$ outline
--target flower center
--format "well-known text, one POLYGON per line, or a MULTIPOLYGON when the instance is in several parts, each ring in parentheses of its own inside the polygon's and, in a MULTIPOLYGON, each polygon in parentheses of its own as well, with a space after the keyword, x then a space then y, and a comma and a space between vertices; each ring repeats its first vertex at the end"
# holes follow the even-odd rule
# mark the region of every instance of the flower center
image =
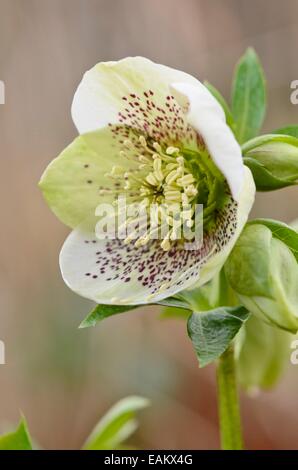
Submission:
POLYGON ((209 230, 215 220, 219 201, 218 192, 223 190, 224 179, 213 164, 206 149, 203 145, 196 151, 172 146, 162 147, 159 143, 140 135, 138 139, 137 147, 129 138, 124 141, 124 149, 119 153, 122 158, 133 159, 137 164, 135 169, 128 170, 121 166, 114 166, 108 176, 117 180, 117 190, 113 193, 124 194, 130 202, 138 204, 143 210, 143 216, 133 217, 128 217, 125 222, 127 236, 124 242, 129 243, 135 239, 135 246, 142 246, 148 243, 150 239, 161 238, 161 247, 166 251, 170 249, 174 242, 180 242, 191 241, 195 236, 196 231, 191 229, 195 224, 198 204, 203 205, 203 216, 200 220, 204 225, 204 231, 209 230), (139 153, 135 155, 136 147, 139 153), (138 223, 138 232, 135 228, 138 223))

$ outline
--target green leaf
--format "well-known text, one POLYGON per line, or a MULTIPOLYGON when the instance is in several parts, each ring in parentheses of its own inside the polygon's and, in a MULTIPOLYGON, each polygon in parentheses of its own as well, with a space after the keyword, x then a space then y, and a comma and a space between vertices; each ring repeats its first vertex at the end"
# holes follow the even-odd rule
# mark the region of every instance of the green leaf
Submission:
POLYGON ((32 445, 31 440, 25 419, 23 416, 15 432, 5 434, 0 437, 0 450, 32 450, 32 445))
POLYGON ((287 245, 294 255, 298 262, 298 235, 297 231, 293 228, 282 222, 270 219, 265 219, 260 218, 249 221, 248 225, 262 224, 263 225, 270 229, 274 237, 278 239, 287 245))
POLYGON ((97 305, 85 319, 81 323, 79 326, 80 329, 89 327, 94 326, 99 322, 108 317, 121 313, 138 308, 138 305, 131 306, 125 305, 97 305))
POLYGON ((205 312, 194 312, 188 320, 188 334, 192 342, 198 358, 200 367, 203 367, 217 359, 228 347, 230 343, 249 316, 248 310, 241 306, 235 307, 220 307, 216 309, 205 312))
POLYGON ((284 331, 269 325, 258 319, 255 315, 251 315, 237 336, 235 348, 236 356, 237 375, 240 382, 243 387, 248 390, 258 388, 268 389, 276 384, 284 370, 289 360, 289 347, 292 335, 284 331))
MULTIPOLYGON (((145 305, 106 305, 100 304, 95 307, 81 323, 78 327, 81 329, 95 326, 96 324, 104 319, 117 314, 126 312, 140 307, 145 305)), ((153 305, 160 305, 164 306, 173 307, 177 309, 189 309, 190 307, 188 303, 184 300, 182 296, 177 295, 177 297, 170 297, 165 299, 161 301, 156 304, 147 304, 144 306, 153 305)))
POLYGON ((236 123, 235 132, 240 144, 257 135, 262 125, 265 116, 266 102, 265 80, 263 70, 258 58, 255 52, 252 48, 248 48, 246 52, 237 65, 234 76, 232 91, 232 112, 236 123))
POLYGON ((272 131, 272 133, 277 134, 281 134, 290 136, 298 138, 298 126, 294 125, 290 125, 290 126, 285 127, 272 131))
POLYGON ((211 84, 207 81, 204 81, 204 84, 206 87, 219 103, 222 107, 225 113, 226 118, 226 122, 232 130, 234 127, 234 120, 230 109, 226 101, 219 91, 211 84))
POLYGON ((149 405, 149 401, 143 397, 131 396, 121 400, 109 410, 105 416, 100 420, 82 448, 86 450, 111 450, 116 449, 129 437, 134 433, 137 427, 136 412, 147 407, 149 405))

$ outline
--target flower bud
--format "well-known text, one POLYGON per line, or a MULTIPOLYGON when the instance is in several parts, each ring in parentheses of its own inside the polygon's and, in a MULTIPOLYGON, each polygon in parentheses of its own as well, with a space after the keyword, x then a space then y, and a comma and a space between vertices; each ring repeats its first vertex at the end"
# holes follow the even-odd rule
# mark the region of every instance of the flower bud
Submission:
POLYGON ((229 283, 237 294, 241 302, 249 311, 268 323, 274 324, 280 328, 294 332, 298 331, 298 266, 297 262, 298 244, 298 233, 284 224, 272 221, 262 220, 251 222, 246 226, 236 244, 225 266, 226 275, 229 283))
POLYGON ((276 135, 272 134, 255 138, 246 143, 242 148, 245 163, 251 170, 253 174, 257 189, 260 191, 267 191, 281 188, 298 183, 298 139, 294 137, 285 135, 276 135))

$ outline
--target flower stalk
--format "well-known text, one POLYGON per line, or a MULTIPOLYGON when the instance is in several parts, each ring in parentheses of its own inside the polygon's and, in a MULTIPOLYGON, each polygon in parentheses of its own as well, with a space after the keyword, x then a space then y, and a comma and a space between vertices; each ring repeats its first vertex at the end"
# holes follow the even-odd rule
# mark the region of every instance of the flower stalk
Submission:
POLYGON ((231 345, 222 355, 219 360, 217 368, 218 401, 221 446, 222 450, 243 450, 243 445, 240 411, 238 392, 237 387, 234 354, 234 350, 231 345))

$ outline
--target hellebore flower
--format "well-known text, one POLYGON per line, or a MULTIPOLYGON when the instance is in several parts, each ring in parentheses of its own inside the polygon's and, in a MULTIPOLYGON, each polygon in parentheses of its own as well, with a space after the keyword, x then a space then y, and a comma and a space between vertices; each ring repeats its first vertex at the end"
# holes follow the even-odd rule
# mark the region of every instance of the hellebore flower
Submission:
POLYGON ((184 289, 207 282, 221 269, 243 228, 254 200, 255 186, 250 170, 244 166, 240 148, 225 120, 224 111, 208 90, 198 80, 187 74, 136 56, 115 62, 100 63, 86 73, 75 94, 72 107, 72 116, 80 136, 49 165, 40 182, 46 200, 56 215, 65 223, 74 229, 65 242, 60 255, 60 265, 64 280, 75 292, 98 303, 133 305, 159 301, 184 289), (115 201, 119 194, 125 195, 128 201, 141 204, 148 211, 152 203, 160 208, 175 205, 182 211, 186 203, 190 209, 189 226, 193 223, 196 203, 203 205, 204 232, 202 246, 188 251, 176 236, 184 221, 180 218, 174 220, 166 213, 170 228, 162 239, 153 239, 150 227, 139 237, 134 238, 131 234, 125 239, 97 239, 94 230, 94 220, 100 204, 115 201))
POLYGON ((249 223, 244 229, 226 263, 225 270, 228 281, 238 296, 241 302, 249 311, 268 323, 293 332, 298 331, 298 235, 295 230, 282 223, 265 219, 261 219, 249 223))

